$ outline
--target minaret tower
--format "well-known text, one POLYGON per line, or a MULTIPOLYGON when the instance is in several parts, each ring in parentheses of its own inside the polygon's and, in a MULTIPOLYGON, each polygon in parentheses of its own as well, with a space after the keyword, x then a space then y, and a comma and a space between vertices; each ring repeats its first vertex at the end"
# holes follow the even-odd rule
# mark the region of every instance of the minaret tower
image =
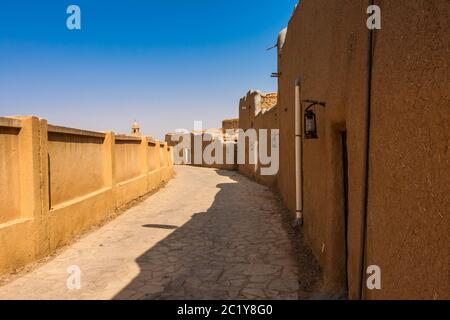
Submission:
POLYGON ((141 135, 140 131, 140 127, 138 123, 135 121, 132 126, 132 130, 131 135, 135 136, 139 136, 141 135))

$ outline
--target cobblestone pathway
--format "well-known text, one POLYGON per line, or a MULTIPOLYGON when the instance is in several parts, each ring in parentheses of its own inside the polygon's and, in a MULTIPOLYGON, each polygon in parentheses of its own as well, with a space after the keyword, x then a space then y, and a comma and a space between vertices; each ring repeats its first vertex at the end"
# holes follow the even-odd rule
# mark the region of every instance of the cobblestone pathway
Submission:
POLYGON ((211 169, 190 167, 176 167, 177 176, 166 187, 98 230, 82 238, 45 264, 0 288, 0 299, 232 299, 297 299, 299 287, 298 264, 289 235, 283 225, 278 203, 268 189, 249 180, 234 172, 224 172, 211 169), (81 273, 81 290, 67 290, 68 267, 74 265, 79 266, 81 273))

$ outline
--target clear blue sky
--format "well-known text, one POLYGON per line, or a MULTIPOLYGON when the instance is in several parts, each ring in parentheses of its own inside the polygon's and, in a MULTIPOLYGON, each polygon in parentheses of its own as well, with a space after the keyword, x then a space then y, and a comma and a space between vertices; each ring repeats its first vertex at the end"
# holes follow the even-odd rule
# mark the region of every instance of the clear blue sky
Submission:
POLYGON ((118 132, 128 132, 132 122, 137 119, 145 133, 162 139, 165 132, 180 128, 192 129, 194 120, 203 120, 206 127, 219 127, 222 119, 237 116, 239 98, 252 88, 267 91, 276 91, 276 80, 269 77, 276 69, 276 51, 264 51, 275 42, 279 31, 286 26, 297 0, 140 0, 101 1, 97 0, 45 1, 1 0, 0 5, 0 115, 35 115, 48 119, 50 123, 92 130, 112 130, 118 132), (66 9, 71 4, 80 5, 82 30, 69 31, 66 27, 66 9))

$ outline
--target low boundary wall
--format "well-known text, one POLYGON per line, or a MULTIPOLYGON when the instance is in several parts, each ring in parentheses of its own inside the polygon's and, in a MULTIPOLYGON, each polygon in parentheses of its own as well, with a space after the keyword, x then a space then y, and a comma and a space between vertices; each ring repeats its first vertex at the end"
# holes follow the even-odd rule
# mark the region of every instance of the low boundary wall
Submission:
POLYGON ((115 216, 119 208, 136 199, 155 190, 164 182, 169 180, 173 175, 173 149, 163 142, 155 141, 147 137, 139 137, 116 135, 112 132, 95 132, 49 125, 46 120, 35 117, 0 118, 0 200, 0 274, 9 273, 27 264, 50 254, 57 248, 69 243, 77 236, 115 216))

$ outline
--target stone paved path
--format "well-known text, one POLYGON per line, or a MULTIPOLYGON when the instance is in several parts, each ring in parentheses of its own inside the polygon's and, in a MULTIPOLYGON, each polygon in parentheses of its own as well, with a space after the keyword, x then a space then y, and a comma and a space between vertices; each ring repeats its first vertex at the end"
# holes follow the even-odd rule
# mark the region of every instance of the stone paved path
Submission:
POLYGON ((100 229, 91 233, 66 249, 52 260, 33 271, 0 288, 0 299, 231 299, 298 299, 298 268, 289 236, 283 226, 278 203, 268 189, 249 180, 234 172, 226 172, 203 168, 187 167, 176 167, 177 176, 166 187, 100 229), (81 290, 67 290, 68 267, 76 264, 81 269, 81 290))

